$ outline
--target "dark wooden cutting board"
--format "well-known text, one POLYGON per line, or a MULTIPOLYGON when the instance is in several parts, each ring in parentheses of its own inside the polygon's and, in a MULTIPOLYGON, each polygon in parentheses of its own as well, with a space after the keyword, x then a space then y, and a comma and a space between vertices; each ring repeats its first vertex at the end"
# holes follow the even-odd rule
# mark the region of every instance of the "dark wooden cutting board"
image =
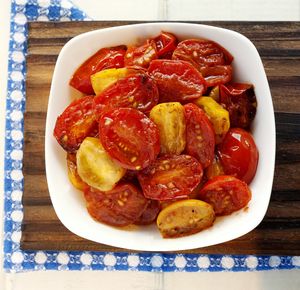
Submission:
MULTIPOLYGON (((188 251, 194 253, 263 254, 279 254, 300 255, 300 249, 300 22, 204 22, 208 24, 227 28, 240 32, 253 41, 262 58, 271 88, 276 115, 277 138, 276 165, 275 175, 271 201, 265 218, 257 228, 241 238, 220 245, 188 251)), ((26 105, 25 122, 25 139, 23 172, 24 176, 24 193, 23 197, 24 215, 21 244, 22 249, 39 250, 82 250, 119 251, 123 250, 92 242, 79 237, 68 231, 57 218, 50 199, 45 175, 44 148, 45 123, 50 85, 54 66, 59 52, 64 44, 73 37, 81 33, 106 27, 128 24, 128 22, 87 22, 43 23, 35 22, 29 24, 29 41, 27 61, 26 105)))

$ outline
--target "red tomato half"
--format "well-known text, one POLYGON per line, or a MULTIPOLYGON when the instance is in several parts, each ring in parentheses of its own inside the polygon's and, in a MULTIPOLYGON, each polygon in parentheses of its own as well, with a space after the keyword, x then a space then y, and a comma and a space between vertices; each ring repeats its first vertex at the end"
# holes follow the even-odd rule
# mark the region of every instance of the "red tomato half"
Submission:
POLYGON ((230 82, 232 78, 232 69, 231 65, 218 65, 211 67, 207 66, 200 69, 200 71, 205 79, 207 87, 211 87, 230 82))
POLYGON ((120 107, 130 107, 135 108, 143 112, 149 112, 158 102, 159 96, 157 87, 155 83, 146 73, 140 73, 135 75, 129 75, 129 76, 119 80, 115 83, 110 86, 106 89, 99 95, 94 98, 95 107, 95 111, 100 114, 105 105, 105 108, 120 107))
POLYGON ((88 136, 95 136, 98 131, 98 127, 95 115, 93 109, 93 96, 86 96, 78 99, 72 102, 57 119, 54 130, 54 136, 58 142, 65 150, 69 152, 73 152, 77 150, 84 139, 88 136))
POLYGON ((177 43, 177 39, 173 34, 166 32, 160 32, 162 33, 153 39, 156 45, 157 53, 157 54, 159 58, 170 59, 174 50, 176 49, 177 43))
POLYGON ((128 169, 137 170, 143 169, 151 163, 157 156, 160 150, 159 133, 157 126, 145 115, 141 112, 132 108, 116 108, 102 113, 99 123, 99 127, 101 143, 110 156, 114 159, 119 162, 121 166, 128 169))
POLYGON ((204 39, 189 39, 180 42, 177 47, 173 54, 172 58, 175 59, 183 60, 187 61, 191 63, 198 69, 202 67, 208 66, 223 65, 228 65, 232 63, 233 58, 231 54, 224 48, 218 44, 210 40, 204 39))
POLYGON ((107 192, 102 192, 91 187, 86 187, 84 194, 87 203, 87 207, 88 211, 93 218, 101 222, 114 226, 125 226, 133 223, 138 220, 141 215, 145 210, 149 202, 143 195, 136 187, 129 183, 121 183, 112 190, 107 192))
POLYGON ((177 102, 187 101, 201 97, 206 90, 205 81, 200 72, 196 69, 189 63, 185 61, 177 60, 155 60, 151 62, 148 70, 155 80, 157 84, 159 92, 161 102, 177 102))
POLYGON ((208 118, 202 109, 201 109, 195 104, 190 103, 185 105, 184 105, 186 120, 186 152, 190 155, 196 158, 202 164, 203 168, 208 167, 214 159, 215 139, 215 135, 214 130, 208 118))
POLYGON ((166 200, 182 198, 188 196, 200 182, 203 174, 203 170, 201 164, 194 158, 188 155, 166 155, 157 159, 149 166, 143 170, 138 175, 138 179, 142 187, 144 195, 148 198, 163 201, 161 200, 166 200))
POLYGON ((92 87, 90 79, 91 75, 95 73, 104 69, 113 68, 119 68, 124 67, 124 57, 126 50, 126 46, 116 46, 118 47, 104 48, 101 49, 82 64, 76 71, 70 81, 70 85, 83 93, 88 94, 94 94, 94 91, 92 87))
POLYGON ((199 199, 200 199, 212 205, 214 209, 216 215, 220 216, 223 215, 228 215, 235 211, 239 210, 247 205, 251 198, 251 192, 247 184, 240 180, 236 178, 231 176, 224 175, 222 176, 218 176, 206 183, 202 189, 199 194, 199 199))
POLYGON ((251 134, 244 130, 239 128, 235 128, 229 130, 225 137, 223 141, 218 147, 218 153, 223 167, 226 174, 235 176, 240 179, 249 184, 252 180, 255 175, 257 167, 259 154, 256 146, 251 134))
POLYGON ((147 68, 152 60, 157 58, 156 46, 154 41, 150 41, 145 44, 137 47, 133 46, 128 48, 128 49, 125 56, 125 66, 138 66, 142 67, 147 68))
POLYGON ((228 111, 230 116, 230 121, 231 127, 236 127, 248 129, 250 125, 255 116, 257 104, 256 99, 252 85, 248 84, 234 83, 229 84, 223 85, 220 86, 220 103, 224 105, 228 111))

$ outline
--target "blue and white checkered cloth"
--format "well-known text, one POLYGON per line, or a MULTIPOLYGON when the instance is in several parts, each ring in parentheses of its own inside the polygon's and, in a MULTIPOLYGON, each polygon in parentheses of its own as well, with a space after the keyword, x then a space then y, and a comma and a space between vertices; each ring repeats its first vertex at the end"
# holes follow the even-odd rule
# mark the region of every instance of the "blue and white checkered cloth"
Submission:
POLYGON ((191 272, 204 271, 252 271, 259 270, 300 268, 300 256, 272 256, 212 255, 190 254, 133 253, 89 252, 72 251, 68 252, 60 251, 24 251, 20 249, 21 227, 23 216, 23 207, 21 202, 23 190, 22 160, 23 156, 23 115, 26 99, 25 90, 27 39, 27 21, 67 21, 90 20, 84 12, 74 6, 72 2, 68 0, 12 0, 11 13, 11 25, 8 66, 8 81, 6 105, 5 163, 5 167, 4 238, 4 269, 9 272, 18 272, 34 270, 102 270, 149 271, 164 271, 168 272, 177 271, 191 272))

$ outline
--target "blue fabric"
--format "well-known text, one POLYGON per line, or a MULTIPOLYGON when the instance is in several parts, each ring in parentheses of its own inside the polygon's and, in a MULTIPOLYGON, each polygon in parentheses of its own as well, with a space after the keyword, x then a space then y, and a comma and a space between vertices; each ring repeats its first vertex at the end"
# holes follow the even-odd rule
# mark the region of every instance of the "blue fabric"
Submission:
POLYGON ((23 207, 21 202, 23 187, 22 162, 23 156, 23 116, 26 98, 25 92, 27 37, 27 21, 47 20, 52 21, 66 21, 89 20, 85 13, 77 8, 68 0, 13 0, 11 11, 11 31, 9 47, 8 80, 6 107, 5 159, 4 218, 4 267, 7 271, 16 272, 35 270, 108 270, 153 271, 164 271, 168 272, 177 271, 195 272, 200 271, 247 271, 300 268, 300 257, 294 256, 265 256, 217 255, 182 254, 136 253, 81 252, 77 251, 64 252, 50 251, 24 251, 20 249, 21 225, 23 217, 23 207))

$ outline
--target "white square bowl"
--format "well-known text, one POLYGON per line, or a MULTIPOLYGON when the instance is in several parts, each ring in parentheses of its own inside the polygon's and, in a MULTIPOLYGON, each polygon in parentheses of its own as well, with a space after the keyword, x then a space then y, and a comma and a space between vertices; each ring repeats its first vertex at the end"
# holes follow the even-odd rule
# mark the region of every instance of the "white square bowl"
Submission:
POLYGON ((49 100, 46 126, 45 147, 46 171, 49 190, 52 202, 57 215, 63 224, 72 232, 81 237, 100 243, 122 248, 143 251, 178 251, 209 246, 225 242, 240 237, 255 228, 262 220, 266 212, 270 198, 273 179, 275 159, 275 124, 273 107, 270 91, 262 62, 258 53, 251 41, 239 33, 225 29, 204 25, 181 23, 146 23, 102 29, 82 34, 71 39, 63 48, 58 57, 54 72, 49 100), (87 212, 83 194, 72 186, 68 179, 65 153, 53 136, 53 131, 56 119, 71 102, 74 91, 68 84, 73 73, 87 58, 103 47, 133 44, 140 40, 158 35, 162 31, 167 31, 175 34, 179 39, 196 38, 207 38, 220 44, 228 50, 234 57, 233 65, 234 75, 234 81, 254 84, 258 105, 256 117, 252 125, 252 132, 259 151, 259 161, 256 175, 250 185, 252 197, 247 210, 241 210, 225 217, 218 218, 212 227, 196 234, 185 237, 173 239, 163 239, 155 225, 141 226, 134 230, 127 230, 111 227, 95 221, 87 212))

